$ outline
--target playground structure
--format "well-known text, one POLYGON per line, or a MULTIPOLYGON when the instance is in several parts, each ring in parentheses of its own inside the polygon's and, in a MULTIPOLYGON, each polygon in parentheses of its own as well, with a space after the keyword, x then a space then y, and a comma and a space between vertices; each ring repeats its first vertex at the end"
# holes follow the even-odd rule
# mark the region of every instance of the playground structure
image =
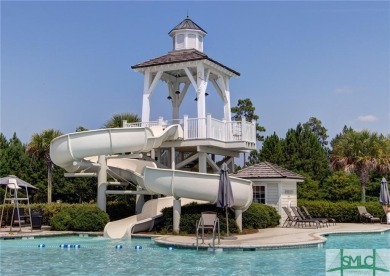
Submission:
MULTIPOLYGON (((247 152, 256 148, 256 122, 247 122, 244 117, 241 121, 231 121, 230 91, 229 84, 230 78, 239 76, 238 72, 208 57, 203 51, 203 42, 206 32, 190 19, 186 18, 168 33, 173 39, 174 49, 166 55, 132 66, 134 70, 144 74, 142 121, 138 123, 123 122, 123 128, 101 129, 67 134, 52 140, 50 152, 53 163, 69 171, 65 176, 74 177, 96 176, 98 180, 98 206, 105 211, 106 194, 136 194, 136 216, 107 224, 104 235, 113 238, 129 237, 133 231, 151 229, 154 219, 160 215, 161 207, 173 206, 174 217, 173 230, 179 233, 181 198, 215 203, 217 198, 219 177, 218 173, 219 169, 215 156, 220 156, 220 161, 227 163, 231 172, 234 172, 234 158, 239 156, 241 152, 247 152), (166 120, 160 117, 155 121, 150 121, 151 98, 159 80, 165 82, 168 87, 168 99, 172 104, 172 119, 166 120), (223 119, 219 121, 206 112, 206 90, 210 82, 223 102, 223 119), (180 106, 192 86, 195 92, 197 113, 197 118, 179 117, 180 106), (173 196, 172 201, 162 198, 152 199, 153 203, 144 203, 144 195, 173 196), (112 190, 106 188, 111 185, 128 185, 130 182, 135 188, 128 190, 112 190), (108 182, 108 176, 115 180, 108 182), (195 167, 199 172, 193 172, 195 167)), ((234 207, 237 224, 241 228, 242 212, 248 208, 252 201, 253 194, 251 181, 231 177, 234 200, 234 207)))

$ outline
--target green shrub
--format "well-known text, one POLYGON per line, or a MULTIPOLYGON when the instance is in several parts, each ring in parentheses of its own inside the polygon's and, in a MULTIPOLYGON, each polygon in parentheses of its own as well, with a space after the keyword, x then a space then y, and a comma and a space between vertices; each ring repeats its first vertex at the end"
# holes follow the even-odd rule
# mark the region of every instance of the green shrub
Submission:
MULTIPOLYGON (((70 229, 75 230, 76 225, 80 230, 88 228, 89 230, 84 231, 98 231, 103 230, 100 224, 98 230, 94 230, 93 227, 86 227, 81 222, 74 226, 69 220, 69 215, 73 219, 77 216, 77 212, 73 214, 71 211, 66 211, 66 214, 62 214, 58 217, 56 216, 64 210, 68 210, 74 208, 84 215, 87 221, 88 216, 95 216, 96 214, 83 210, 83 208, 87 208, 89 207, 98 209, 95 204, 79 204, 57 203, 39 203, 35 204, 30 204, 30 208, 32 211, 36 210, 40 210, 42 215, 42 224, 52 226, 53 222, 52 221, 53 217, 57 217, 54 223, 55 225, 53 229, 58 230, 66 230, 70 229)), ((118 220, 135 214, 134 204, 127 204, 123 202, 107 202, 107 213, 109 216, 111 221, 118 220)), ((6 204, 4 207, 4 212, 3 216, 8 225, 10 225, 11 218, 14 205, 12 204, 6 204)), ((24 209, 26 215, 28 211, 27 205, 23 204, 19 205, 19 207, 24 209)), ((4 206, 0 205, 0 209, 4 206)))
POLYGON ((243 214, 243 229, 261 229, 269 227, 274 227, 279 224, 280 216, 275 208, 268 206, 264 204, 257 203, 253 203, 243 214))
POLYGON ((82 206, 78 211, 74 220, 73 225, 74 228, 71 230, 82 231, 102 231, 107 223, 109 222, 109 218, 108 214, 101 210, 96 206, 82 206))
POLYGON ((110 218, 110 221, 113 221, 125 218, 131 216, 135 214, 135 201, 129 203, 112 201, 114 202, 107 202, 106 209, 106 211, 110 218))
POLYGON ((268 211, 270 218, 270 224, 266 227, 274 227, 278 226, 280 221, 281 217, 277 211, 277 209, 271 206, 266 205, 262 205, 264 206, 264 208, 268 209, 268 211))
MULTIPOLYGON (((5 221, 7 225, 10 225, 13 211, 14 205, 12 204, 3 204, 5 205, 0 205, 0 206, 3 211, 3 221, 5 221)), ((25 209, 23 205, 19 205, 20 210, 21 209, 25 209)))
POLYGON ((329 217, 334 218, 338 222, 352 223, 353 222, 359 222, 359 214, 357 206, 365 206, 368 212, 377 217, 381 218, 384 214, 383 207, 378 202, 354 202, 340 201, 338 202, 320 201, 298 200, 298 206, 305 206, 313 217, 320 217, 324 218, 329 217))
POLYGON ((73 230, 73 222, 75 215, 75 214, 74 210, 69 208, 70 209, 64 209, 55 215, 53 217, 51 221, 51 229, 53 230, 62 231, 73 230))
MULTIPOLYGON (((196 224, 200 217, 202 212, 209 211, 216 212, 219 219, 221 235, 225 235, 227 229, 226 224, 226 212, 221 208, 217 208, 215 204, 200 204, 192 203, 188 205, 182 206, 181 212, 180 231, 181 234, 194 234, 196 231, 196 224)), ((243 229, 257 229, 278 226, 280 217, 275 208, 257 203, 253 203, 248 210, 243 213, 243 229)), ((173 207, 163 209, 163 215, 161 223, 155 226, 154 230, 163 233, 172 233, 173 219, 173 207)), ((229 233, 238 233, 239 229, 235 220, 235 214, 233 210, 229 208, 228 212, 229 228, 229 233)))
MULTIPOLYGON (((195 234, 196 230, 196 224, 200 217, 202 212, 209 211, 216 212, 219 219, 220 225, 220 231, 222 235, 226 233, 226 213, 222 208, 218 208, 214 205, 210 204, 202 204, 192 203, 181 207, 180 234, 195 234)), ((160 223, 156 225, 153 230, 163 233, 172 233, 173 219, 173 208, 169 207, 162 210, 163 215, 160 223)), ((239 230, 234 218, 234 213, 230 208, 228 212, 229 226, 229 233, 238 233, 239 230)))
MULTIPOLYGON (((30 208, 33 213, 36 210, 40 210, 42 215, 42 224, 46 225, 50 225, 51 223, 50 222, 52 217, 59 212, 64 208, 68 208, 71 204, 60 204, 56 203, 46 204, 41 203, 37 204, 30 204, 30 208)), ((13 204, 5 204, 4 207, 3 215, 3 219, 7 222, 7 225, 9 225, 11 221, 12 214, 14 206, 13 204)), ((20 209, 24 209, 24 212, 27 216, 29 213, 28 206, 25 204, 20 204, 19 207, 20 209)), ((3 205, 0 205, 0 208, 3 208, 3 205)))
POLYGON ((31 207, 32 209, 39 208, 42 210, 42 214, 43 218, 42 219, 42 223, 45 225, 51 225, 51 222, 52 218, 62 210, 68 208, 69 208, 73 205, 66 203, 47 203, 45 204, 31 204, 31 207))
POLYGON ((74 204, 74 205, 64 208, 59 212, 52 217, 51 222, 52 230, 56 230, 63 231, 67 230, 80 231, 102 231, 104 227, 109 221, 109 216, 104 211, 100 210, 97 206, 93 205, 83 204, 74 204))
MULTIPOLYGON (((58 203, 35 203, 30 205, 31 210, 41 210, 42 216, 42 225, 52 225, 51 221, 52 217, 59 213, 61 210, 69 208, 73 206, 86 205, 95 206, 95 204, 85 204, 87 203, 80 204, 58 203)), ((110 222, 131 216, 135 214, 135 200, 131 199, 127 202, 121 202, 113 201, 107 202, 106 211, 110 218, 110 222)), ((3 218, 7 221, 7 225, 9 225, 11 220, 12 212, 14 205, 12 204, 5 204, 3 218)), ((28 209, 26 204, 20 204, 19 207, 24 209, 26 214, 28 214, 28 209)), ((1 204, 0 208, 2 208, 1 204)))

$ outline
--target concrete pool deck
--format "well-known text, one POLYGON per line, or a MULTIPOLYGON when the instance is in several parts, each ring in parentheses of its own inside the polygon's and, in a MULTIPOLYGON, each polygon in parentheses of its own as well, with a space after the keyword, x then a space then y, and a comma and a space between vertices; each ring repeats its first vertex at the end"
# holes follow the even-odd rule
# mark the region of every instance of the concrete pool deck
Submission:
MULTIPOLYGON (((390 225, 383 224, 341 223, 337 223, 337 225, 321 228, 300 228, 294 227, 286 228, 278 227, 274 228, 260 229, 257 233, 242 235, 232 235, 235 239, 221 239, 220 244, 217 244, 217 238, 216 240, 215 248, 246 249, 267 249, 297 247, 320 246, 326 241, 326 235, 331 234, 356 233, 367 233, 382 232, 390 230, 390 225)), ((196 237, 192 236, 187 236, 172 235, 168 236, 161 236, 155 239, 155 242, 160 245, 173 246, 185 248, 192 248, 196 247, 196 237)), ((199 248, 206 247, 212 247, 212 239, 208 236, 204 244, 200 244, 203 240, 199 239, 199 248)))
MULTIPOLYGON (((321 246, 326 240, 326 235, 330 234, 363 233, 369 233, 389 231, 390 225, 382 224, 346 223, 337 223, 337 225, 321 228, 300 228, 294 227, 286 228, 278 227, 274 228, 260 229, 257 233, 241 235, 232 235, 232 239, 221 238, 219 245, 216 238, 214 247, 225 249, 240 249, 245 250, 265 249, 306 247, 315 246, 321 246)), ((19 228, 15 228, 10 233, 9 228, 1 228, 0 235, 0 239, 15 239, 27 237, 37 237, 80 234, 84 234, 102 236, 104 232, 85 232, 63 231, 51 231, 47 228, 32 231, 26 227, 19 231, 19 228)), ((155 242, 159 245, 164 246, 183 248, 196 248, 196 236, 166 235, 140 234, 135 234, 134 237, 153 237, 155 242)), ((210 236, 205 236, 205 244, 201 244, 202 240, 199 238, 199 248, 208 248, 212 247, 212 240, 210 236)))

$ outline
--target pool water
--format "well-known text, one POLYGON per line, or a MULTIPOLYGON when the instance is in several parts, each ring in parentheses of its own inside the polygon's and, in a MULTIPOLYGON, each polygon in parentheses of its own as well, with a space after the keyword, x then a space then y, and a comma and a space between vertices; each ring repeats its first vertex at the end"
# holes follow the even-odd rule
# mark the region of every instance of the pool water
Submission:
POLYGON ((382 233, 368 234, 329 235, 323 247, 246 251, 225 251, 217 253, 187 249, 166 248, 155 245, 151 239, 141 238, 136 238, 126 241, 109 240, 99 237, 69 236, 30 239, 0 240, 0 275, 141 275, 291 275, 325 275, 325 255, 326 249, 390 249, 390 231, 382 233), (73 248, 60 248, 61 244, 65 247, 70 244, 73 248), (136 250, 137 245, 143 249, 136 250), (80 248, 73 247, 78 244, 80 248))

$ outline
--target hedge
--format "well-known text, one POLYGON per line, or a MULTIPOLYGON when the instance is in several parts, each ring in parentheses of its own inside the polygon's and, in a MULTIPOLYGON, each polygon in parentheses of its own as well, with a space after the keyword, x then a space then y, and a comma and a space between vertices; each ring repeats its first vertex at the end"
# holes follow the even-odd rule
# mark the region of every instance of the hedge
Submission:
MULTIPOLYGON (((57 203, 40 203, 36 204, 30 204, 30 208, 33 212, 36 210, 40 210, 42 214, 42 224, 52 226, 52 218, 63 210, 71 208, 80 208, 77 206, 87 206, 96 207, 96 204, 79 204, 57 203)), ((108 202, 106 207, 108 216, 110 221, 118 220, 135 214, 134 204, 127 204, 119 202, 108 202)), ((15 205, 11 204, 5 204, 3 218, 9 226, 11 222, 12 211, 15 205)), ((25 214, 28 214, 28 210, 27 205, 22 204, 18 206, 24 209, 25 214)), ((0 208, 3 208, 3 205, 0 205, 0 208)), ((88 231, 94 231, 92 230, 85 230, 88 231)))
POLYGON ((271 227, 275 227, 279 225, 280 216, 275 208, 270 206, 258 203, 252 203, 246 212, 243 213, 243 229, 261 229, 271 227))
POLYGON ((67 231, 65 230, 82 231, 102 231, 107 223, 109 222, 109 218, 108 214, 101 210, 95 205, 83 204, 78 204, 76 205, 62 209, 61 211, 52 217, 51 222, 52 230, 67 231))
POLYGON ((352 223, 360 222, 359 218, 359 214, 357 206, 365 206, 368 212, 377 217, 382 218, 385 214, 382 206, 377 202, 354 202, 340 201, 338 202, 320 201, 298 200, 298 206, 305 206, 313 217, 329 217, 334 218, 337 222, 352 223))
POLYGON ((121 202, 107 202, 106 209, 106 211, 110 218, 110 221, 113 221, 125 218, 130 216, 135 215, 135 202, 134 200, 134 204, 129 204, 121 202))
MULTIPOLYGON (((216 212, 220 223, 220 231, 223 236, 226 232, 226 212, 221 208, 217 208, 215 204, 200 204, 192 203, 181 207, 180 234, 195 234, 196 230, 196 223, 200 218, 202 212, 209 211, 216 212)), ((243 214, 243 229, 258 229, 278 226, 280 217, 275 208, 257 203, 253 203, 243 214)), ((163 209, 162 214, 163 212, 162 221, 158 224, 157 224, 153 230, 162 233, 173 233, 173 207, 163 209)), ((229 233, 238 233, 239 229, 236 223, 234 211, 230 208, 228 212, 229 226, 229 233)))

